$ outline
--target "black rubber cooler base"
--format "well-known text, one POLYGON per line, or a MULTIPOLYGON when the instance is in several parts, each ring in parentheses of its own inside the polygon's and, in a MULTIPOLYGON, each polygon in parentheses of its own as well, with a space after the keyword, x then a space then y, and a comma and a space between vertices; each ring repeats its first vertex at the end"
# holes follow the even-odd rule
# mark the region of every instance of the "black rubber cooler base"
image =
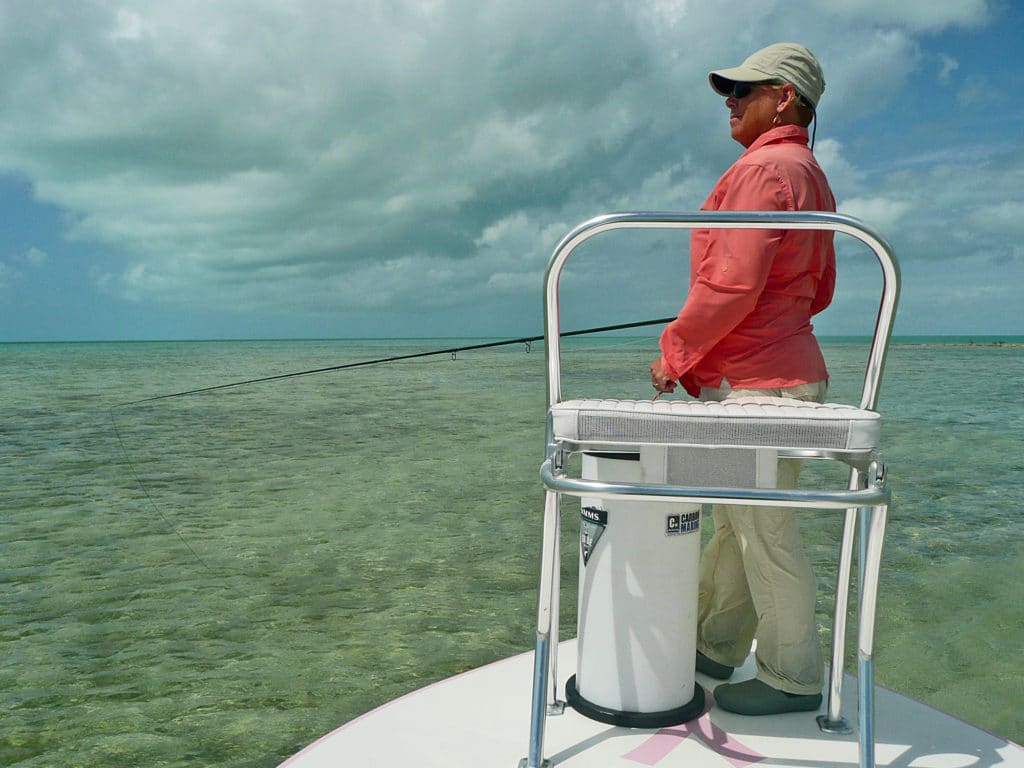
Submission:
POLYGON ((576 687, 576 679, 574 674, 566 683, 566 699, 568 704, 581 714, 593 720, 616 726, 635 728, 658 728, 681 724, 698 717, 703 713, 705 705, 705 691, 699 684, 694 684, 694 696, 687 704, 674 709, 656 712, 632 712, 612 709, 591 703, 580 695, 576 687))

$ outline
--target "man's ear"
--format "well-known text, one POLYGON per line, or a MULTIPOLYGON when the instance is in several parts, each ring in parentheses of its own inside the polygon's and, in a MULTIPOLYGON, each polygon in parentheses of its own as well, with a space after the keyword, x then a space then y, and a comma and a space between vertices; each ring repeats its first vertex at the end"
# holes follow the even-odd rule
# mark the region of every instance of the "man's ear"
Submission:
POLYGON ((781 87, 782 97, 779 102, 777 107, 778 113, 782 113, 792 104, 796 104, 797 100, 797 96, 795 88, 792 84, 786 83, 781 87))

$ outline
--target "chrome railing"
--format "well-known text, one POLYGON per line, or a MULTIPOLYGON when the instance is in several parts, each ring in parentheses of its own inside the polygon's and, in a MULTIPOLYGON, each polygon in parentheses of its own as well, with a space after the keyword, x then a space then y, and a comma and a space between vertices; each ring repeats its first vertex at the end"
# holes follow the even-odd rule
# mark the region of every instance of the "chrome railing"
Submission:
POLYGON ((597 235, 607 231, 625 229, 790 229, 829 230, 853 236, 868 245, 878 258, 883 276, 882 294, 871 349, 867 363, 860 407, 874 410, 899 295, 899 268, 891 249, 880 234, 867 225, 849 216, 820 212, 744 212, 719 211, 688 213, 622 213, 599 216, 581 224, 565 236, 554 251, 546 271, 544 316, 547 357, 548 406, 561 402, 560 367, 559 308, 558 294, 561 272, 568 258, 579 245, 597 235))
MULTIPOLYGON (((844 664, 846 625, 855 533, 860 522, 858 653, 858 711, 860 762, 862 768, 874 767, 873 698, 873 667, 874 631, 881 552, 890 494, 883 464, 874 460, 867 466, 851 466, 848 488, 835 491, 691 488, 678 486, 611 483, 568 478, 564 471, 565 452, 552 437, 549 418, 547 454, 541 472, 546 489, 529 752, 519 768, 542 768, 545 718, 565 706, 557 698, 558 599, 560 495, 625 495, 634 500, 684 499, 696 503, 741 503, 750 505, 847 510, 838 567, 827 712, 817 718, 823 732, 846 733, 851 731, 842 715, 841 695, 844 664)), ((875 410, 899 295, 899 268, 891 248, 873 228, 851 217, 827 212, 715 212, 685 213, 625 213, 601 215, 578 226, 563 238, 553 253, 546 272, 544 311, 548 408, 562 401, 559 296, 560 275, 571 254, 583 243, 602 232, 629 229, 703 229, 716 228, 828 230, 852 236, 866 244, 878 258, 883 280, 873 338, 866 364, 859 408, 875 410)))

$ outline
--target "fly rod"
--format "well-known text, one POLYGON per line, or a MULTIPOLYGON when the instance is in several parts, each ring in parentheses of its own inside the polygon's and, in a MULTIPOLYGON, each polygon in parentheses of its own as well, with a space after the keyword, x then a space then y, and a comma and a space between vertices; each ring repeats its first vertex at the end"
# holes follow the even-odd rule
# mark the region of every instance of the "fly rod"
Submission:
MULTIPOLYGON (((172 398, 197 394, 253 384, 368 366, 444 354, 456 354, 460 352, 518 344, 526 344, 544 339, 543 335, 488 342, 387 357, 276 375, 262 377, 155 396, 122 404, 116 407, 123 407, 172 398)), ((676 317, 664 318, 583 329, 560 333, 561 338, 669 323, 676 317)))

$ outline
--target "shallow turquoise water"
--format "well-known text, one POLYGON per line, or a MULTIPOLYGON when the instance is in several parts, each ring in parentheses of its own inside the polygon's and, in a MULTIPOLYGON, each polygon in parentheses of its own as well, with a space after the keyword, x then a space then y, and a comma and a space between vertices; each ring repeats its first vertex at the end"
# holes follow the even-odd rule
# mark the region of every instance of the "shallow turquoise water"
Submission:
MULTIPOLYGON (((540 345, 500 348, 302 377, 117 407, 140 398, 277 374, 459 345, 459 340, 385 342, 250 342, 0 345, 0 507, 3 521, 0 605, 0 766, 272 766, 338 724, 413 687, 532 647, 542 490, 537 472, 543 448, 544 372, 540 345)), ((1007 346, 907 344, 893 347, 883 388, 884 444, 895 496, 887 544, 876 662, 877 680, 1024 743, 1024 607, 1020 598, 1024 552, 1024 403, 1016 390, 1024 377, 1024 349, 1007 346)), ((567 394, 648 397, 646 367, 657 346, 652 338, 571 344, 564 368, 567 394)), ((822 585, 820 616, 826 640, 839 518, 829 513, 808 513, 803 530, 822 585)), ((865 346, 832 342, 826 347, 837 401, 856 400, 865 346)), ((564 561, 564 624, 573 622, 576 546, 568 514, 564 561)))

